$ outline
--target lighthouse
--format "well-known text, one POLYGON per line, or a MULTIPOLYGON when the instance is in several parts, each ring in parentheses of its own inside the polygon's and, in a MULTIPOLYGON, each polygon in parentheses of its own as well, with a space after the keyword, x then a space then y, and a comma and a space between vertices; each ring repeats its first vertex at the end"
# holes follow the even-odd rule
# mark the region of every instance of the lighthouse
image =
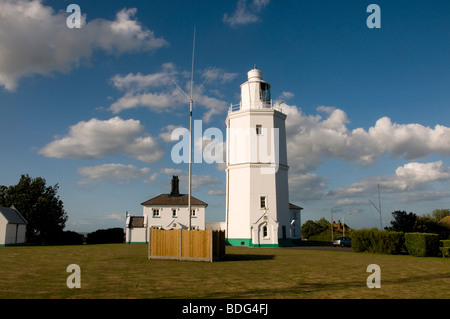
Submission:
POLYGON ((264 81, 262 72, 256 67, 248 72, 248 80, 241 85, 241 100, 239 105, 231 106, 226 119, 227 130, 226 167, 226 233, 228 244, 238 246, 263 247, 276 247, 290 244, 295 223, 291 219, 290 214, 288 180, 288 169, 286 143, 285 114, 277 107, 273 105, 270 92, 271 86, 268 82, 264 81))

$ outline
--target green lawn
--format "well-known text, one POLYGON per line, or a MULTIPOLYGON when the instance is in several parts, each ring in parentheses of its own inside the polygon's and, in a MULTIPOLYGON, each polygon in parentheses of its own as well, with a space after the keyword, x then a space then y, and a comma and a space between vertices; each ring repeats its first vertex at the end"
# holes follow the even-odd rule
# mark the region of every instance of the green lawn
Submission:
POLYGON ((396 256, 336 251, 319 251, 284 248, 259 248, 227 247, 227 260, 213 263, 169 260, 147 260, 147 245, 107 245, 11 247, 0 248, 0 298, 207 298, 450 298, 450 258, 421 258, 409 256, 396 256), (66 269, 69 264, 78 264, 81 268, 81 289, 69 289, 66 285, 67 274, 66 269), (369 264, 378 264, 381 268, 381 289, 369 289, 366 285, 367 274, 366 269, 369 264))

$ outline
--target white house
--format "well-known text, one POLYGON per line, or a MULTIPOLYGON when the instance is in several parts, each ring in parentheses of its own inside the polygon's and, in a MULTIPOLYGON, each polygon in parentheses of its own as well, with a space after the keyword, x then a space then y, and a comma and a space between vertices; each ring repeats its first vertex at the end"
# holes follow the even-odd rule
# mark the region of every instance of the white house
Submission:
POLYGON ((4 207, 0 207, 0 246, 23 245, 25 242, 25 237, 27 221, 25 219, 13 205, 11 208, 4 207))
MULTIPOLYGON (((177 176, 173 176, 171 184, 171 194, 161 194, 142 203, 143 209, 143 216, 131 216, 127 214, 126 225, 126 243, 148 243, 148 228, 171 229, 187 229, 189 224, 188 205, 188 194, 179 194, 179 180, 177 176)), ((207 204, 204 202, 192 196, 191 197, 191 229, 205 230, 205 216, 207 204)))
POLYGON ((277 107, 273 105, 270 94, 271 85, 263 80, 261 71, 255 68, 248 72, 248 81, 241 85, 241 101, 237 107, 231 107, 226 118, 227 132, 226 163, 226 231, 227 243, 231 245, 259 247, 275 247, 292 244, 291 239, 300 238, 300 212, 302 208, 289 203, 288 174, 285 121, 287 116, 277 107))

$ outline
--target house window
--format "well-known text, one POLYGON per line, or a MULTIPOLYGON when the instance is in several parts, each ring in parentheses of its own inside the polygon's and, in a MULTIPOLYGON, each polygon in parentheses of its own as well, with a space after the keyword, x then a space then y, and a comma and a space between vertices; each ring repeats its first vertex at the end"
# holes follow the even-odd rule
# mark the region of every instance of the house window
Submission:
POLYGON ((282 239, 286 239, 286 226, 282 226, 282 239))
POLYGON ((263 226, 263 238, 268 238, 268 228, 267 226, 263 226))
POLYGON ((160 217, 160 213, 159 209, 153 209, 153 217, 160 217))
POLYGON ((191 215, 192 217, 196 217, 196 210, 194 209, 191 210, 191 215))
POLYGON ((256 135, 262 135, 262 125, 256 125, 256 135))
POLYGON ((261 196, 260 199, 260 207, 261 209, 265 209, 266 207, 266 196, 261 196))
POLYGON ((177 210, 176 209, 172 209, 172 217, 177 217, 177 210))

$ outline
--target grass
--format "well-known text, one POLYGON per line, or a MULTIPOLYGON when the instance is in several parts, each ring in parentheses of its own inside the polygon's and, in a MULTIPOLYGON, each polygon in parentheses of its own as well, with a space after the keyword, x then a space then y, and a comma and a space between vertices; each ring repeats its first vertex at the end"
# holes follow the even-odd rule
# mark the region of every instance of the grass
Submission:
POLYGON ((214 263, 170 260, 147 260, 147 245, 136 245, 113 244, 109 245, 10 247, 0 248, 0 298, 177 298, 181 299, 202 298, 354 298, 450 298, 450 258, 425 258, 333 251, 302 250, 289 248, 258 248, 228 247, 226 260, 214 263), (366 269, 369 264, 378 264, 381 268, 381 289, 369 289, 366 285, 367 274, 366 269), (78 264, 81 269, 81 289, 69 289, 66 285, 67 274, 66 269, 69 264, 78 264))

